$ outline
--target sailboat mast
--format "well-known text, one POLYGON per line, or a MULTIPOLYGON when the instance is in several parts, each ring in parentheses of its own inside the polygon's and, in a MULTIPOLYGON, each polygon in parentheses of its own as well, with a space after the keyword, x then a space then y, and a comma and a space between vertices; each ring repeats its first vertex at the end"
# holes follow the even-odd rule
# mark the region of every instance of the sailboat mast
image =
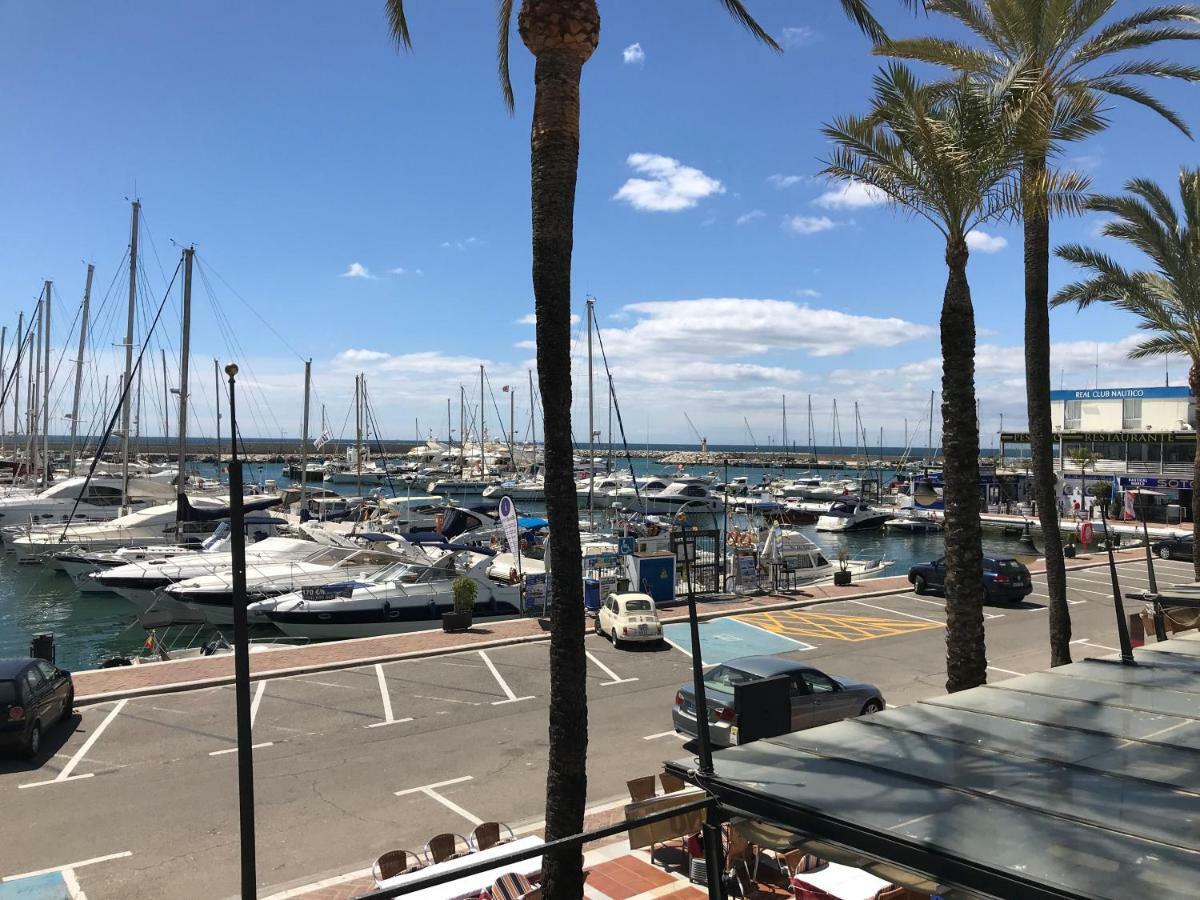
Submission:
MULTIPOLYGON (((7 399, 7 393, 0 389, 0 458, 3 457, 5 441, 4 419, 5 406, 7 399)), ((7 345, 7 326, 0 326, 0 378, 3 378, 6 372, 5 361, 7 345)))
POLYGON ((83 369, 90 309, 90 296, 95 265, 88 264, 81 313, 81 321, 78 352, 76 362, 75 380, 71 420, 71 438, 69 458, 69 474, 74 477, 77 464, 77 433, 83 369))
POLYGON ((531 423, 530 427, 531 431, 531 437, 533 448, 534 462, 537 458, 536 421, 536 405, 533 387, 532 370, 527 370, 528 374, 529 392, 531 408, 530 413, 531 423))
POLYGON ((13 421, 14 453, 18 445, 17 438, 19 431, 19 416, 21 381, 21 371, 22 355, 24 348, 24 323, 22 310, 19 314, 16 338, 15 385, 13 396, 13 421))
MULTIPOLYGON (((452 447, 453 441, 453 435, 451 413, 451 398, 447 397, 447 448, 452 447)), ((419 432, 417 435, 419 441, 419 432)))
POLYGON ((164 430, 163 434, 164 446, 169 446, 170 393, 167 375, 167 363, 165 353, 165 348, 160 348, 163 379, 164 403, 163 411, 164 415, 164 430))
POLYGON ((460 479, 465 478, 465 442, 466 438, 465 425, 465 389, 460 383, 460 427, 459 431, 460 437, 460 479))
POLYGON ((361 372, 355 379, 356 438, 356 485, 358 497, 362 495, 362 424, 361 401, 361 381, 362 377, 361 372))
POLYGON ((787 416, 786 399, 786 395, 782 395, 782 430, 783 454, 783 468, 787 467, 788 453, 787 416))
POLYGON ((509 437, 510 467, 515 475, 517 468, 515 450, 515 387, 509 386, 510 404, 510 420, 509 437))
POLYGON ((37 433, 39 412, 38 407, 42 369, 42 340, 44 317, 44 298, 38 303, 34 351, 30 358, 30 367, 28 406, 28 442, 27 457, 29 464, 29 474, 33 477, 35 487, 37 483, 38 453, 37 433))
POLYGON ((594 523, 594 490, 595 474, 593 470, 594 466, 594 393, 593 370, 593 348, 592 344, 593 330, 593 311, 594 301, 591 297, 586 302, 588 349, 588 443, 589 451, 587 471, 589 475, 588 494, 588 501, 589 523, 594 523))
POLYGON ((811 393, 807 397, 807 421, 808 435, 810 447, 810 460, 816 461, 815 438, 815 432, 813 419, 811 393))
POLYGON ((306 507, 308 474, 307 469, 309 430, 311 378, 311 359, 305 361, 304 390, 304 400, 300 457, 301 480, 300 489, 300 506, 302 510, 306 507))
POLYGON ((606 390, 608 405, 608 425, 606 433, 607 453, 606 472, 611 474, 612 468, 612 454, 613 450, 612 431, 612 421, 613 413, 611 380, 608 374, 607 365, 606 366, 606 390))
MULTIPOLYGON (((178 396, 179 400, 178 426, 177 515, 176 533, 178 540, 182 538, 183 523, 181 519, 182 501, 186 491, 187 417, 189 397, 189 364, 191 313, 191 300, 194 247, 187 247, 183 252, 184 275, 182 294, 182 317, 180 366, 178 396)), ((166 384, 165 351, 164 352, 164 389, 166 384)))
POLYGON ((216 463, 217 481, 220 482, 221 464, 221 439, 220 424, 221 418, 220 405, 221 387, 220 383, 219 362, 214 357, 213 364, 215 390, 214 395, 216 419, 216 463))
POLYGON ((129 512, 129 496, 128 487, 131 415, 130 394, 132 385, 133 349, 137 284, 138 231, 140 211, 140 201, 134 199, 132 206, 127 323, 124 342, 125 350, 125 362, 122 386, 123 390, 122 427, 122 487, 123 513, 129 512))
POLYGON ((934 406, 934 402, 935 392, 931 390, 929 419, 928 430, 928 446, 927 450, 929 463, 931 465, 935 456, 932 441, 934 406))
POLYGON ((486 478, 487 471, 486 454, 486 432, 485 421, 486 417, 484 395, 484 367, 481 363, 480 368, 480 416, 479 420, 480 456, 480 463, 481 477, 486 478))
POLYGON ((51 320, 52 298, 52 282, 48 280, 45 283, 45 294, 44 365, 42 411, 42 431, 43 449, 42 460, 43 470, 42 487, 48 487, 51 480, 51 470, 49 446, 49 420, 51 365, 51 320))

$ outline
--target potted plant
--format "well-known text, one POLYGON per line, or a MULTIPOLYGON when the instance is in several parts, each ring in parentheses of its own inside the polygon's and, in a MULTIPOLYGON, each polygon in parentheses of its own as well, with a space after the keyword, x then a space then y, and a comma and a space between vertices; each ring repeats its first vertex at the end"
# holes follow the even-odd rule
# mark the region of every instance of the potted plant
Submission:
POLYGON ((460 576, 451 583, 453 597, 454 611, 442 614, 443 632, 450 632, 466 630, 472 628, 473 613, 478 587, 474 580, 465 576, 460 576))
POLYGON ((845 586, 851 584, 851 574, 848 569, 848 565, 849 553, 846 547, 840 545, 837 551, 837 557, 840 569, 834 573, 834 586, 845 586))

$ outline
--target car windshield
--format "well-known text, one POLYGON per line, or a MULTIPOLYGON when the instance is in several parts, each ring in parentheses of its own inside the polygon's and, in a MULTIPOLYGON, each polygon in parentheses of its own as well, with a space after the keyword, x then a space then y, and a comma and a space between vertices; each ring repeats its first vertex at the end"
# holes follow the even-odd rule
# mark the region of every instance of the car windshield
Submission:
POLYGON ((705 678, 705 685, 731 694, 735 686, 748 683, 756 680, 759 677, 727 665, 721 665, 709 672, 705 678))
POLYGON ((11 681, 0 681, 0 706, 10 705, 18 702, 15 683, 11 681))
POLYGON ((652 605, 650 601, 643 599, 631 599, 624 602, 624 610, 627 612, 647 612, 652 610, 652 605))

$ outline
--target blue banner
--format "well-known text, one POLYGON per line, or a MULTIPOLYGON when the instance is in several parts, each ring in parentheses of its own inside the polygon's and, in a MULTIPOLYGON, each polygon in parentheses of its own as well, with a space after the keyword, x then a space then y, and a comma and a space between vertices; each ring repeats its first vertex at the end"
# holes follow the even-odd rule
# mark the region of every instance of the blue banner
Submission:
POLYGON ((1072 390, 1051 390, 1051 400, 1106 400, 1129 399, 1186 399, 1191 395, 1188 386, 1167 387, 1159 386, 1155 387, 1104 388, 1072 390))

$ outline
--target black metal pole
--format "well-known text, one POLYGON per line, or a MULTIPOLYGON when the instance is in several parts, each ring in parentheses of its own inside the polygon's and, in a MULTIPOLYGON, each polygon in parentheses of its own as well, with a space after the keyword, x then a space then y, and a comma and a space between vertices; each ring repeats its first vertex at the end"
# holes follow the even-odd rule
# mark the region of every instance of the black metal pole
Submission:
MULTIPOLYGON (((1149 587, 1150 592, 1154 594, 1158 593, 1153 563, 1153 556, 1148 534, 1148 527, 1146 515, 1146 505, 1143 501, 1141 512, 1149 587)), ((1161 605, 1156 599, 1153 603, 1153 618, 1156 640, 1161 642, 1167 640, 1163 610, 1161 605)), ((1142 500, 1141 492, 1137 491, 1137 499, 1142 500)))
POLYGON ((231 453, 229 472, 235 679, 235 687, 241 863, 241 900, 254 900, 256 893, 255 827, 252 733, 250 705, 250 678, 246 586, 245 533, 243 501, 243 474, 238 452, 235 391, 236 363, 225 367, 228 376, 231 453))
POLYGON ((1106 514, 1102 503, 1101 507, 1101 519, 1104 529, 1116 620, 1122 664, 1129 665, 1136 665, 1123 605, 1113 551, 1111 534, 1108 529, 1106 514))

